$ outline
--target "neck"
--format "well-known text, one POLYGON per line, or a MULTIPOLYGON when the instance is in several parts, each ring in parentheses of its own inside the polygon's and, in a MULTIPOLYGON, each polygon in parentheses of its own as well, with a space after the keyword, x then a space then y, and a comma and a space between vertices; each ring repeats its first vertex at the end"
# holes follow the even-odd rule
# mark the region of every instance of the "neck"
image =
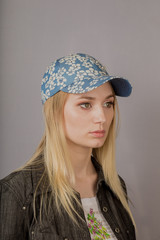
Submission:
POLYGON ((74 148, 70 147, 69 146, 69 151, 71 158, 71 160, 73 168, 75 175, 76 178, 85 178, 87 176, 92 175, 95 171, 95 169, 92 163, 91 158, 92 148, 84 148, 79 146, 75 147, 74 145, 74 148))
POLYGON ((97 174, 96 170, 92 163, 91 158, 92 148, 86 148, 79 146, 76 145, 72 146, 72 144, 69 144, 69 152, 72 165, 75 176, 75 182, 73 188, 80 194, 81 198, 90 197, 91 197, 95 196, 96 192, 97 178, 98 177, 97 174))

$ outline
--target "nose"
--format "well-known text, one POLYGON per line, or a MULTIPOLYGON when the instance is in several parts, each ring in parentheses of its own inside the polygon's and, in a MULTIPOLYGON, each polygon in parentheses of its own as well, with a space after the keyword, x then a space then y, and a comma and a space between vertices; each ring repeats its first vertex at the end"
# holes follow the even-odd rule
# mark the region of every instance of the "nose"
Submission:
POLYGON ((102 106, 100 107, 96 107, 94 111, 94 123, 100 123, 101 124, 106 122, 106 118, 104 110, 102 106))

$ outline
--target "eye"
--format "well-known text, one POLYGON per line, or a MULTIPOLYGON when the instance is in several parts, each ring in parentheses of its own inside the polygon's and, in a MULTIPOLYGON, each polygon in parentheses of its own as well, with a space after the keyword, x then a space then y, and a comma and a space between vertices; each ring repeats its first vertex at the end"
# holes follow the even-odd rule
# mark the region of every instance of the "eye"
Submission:
POLYGON ((106 108, 110 108, 113 107, 114 103, 115 102, 105 102, 104 105, 106 108))
POLYGON ((84 103, 80 104, 81 108, 88 109, 92 108, 91 107, 91 104, 89 103, 84 103))

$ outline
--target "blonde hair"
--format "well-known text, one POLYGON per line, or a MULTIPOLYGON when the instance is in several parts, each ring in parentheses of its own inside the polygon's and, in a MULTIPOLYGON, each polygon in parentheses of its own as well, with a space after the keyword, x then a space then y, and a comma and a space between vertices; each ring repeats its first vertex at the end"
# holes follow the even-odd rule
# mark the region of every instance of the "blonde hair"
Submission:
MULTIPOLYGON (((44 164, 45 170, 48 180, 48 185, 51 189, 52 197, 54 197, 56 206, 60 214, 61 210, 61 204, 71 218, 76 222, 75 217, 73 213, 77 214, 81 218, 74 207, 73 200, 80 206, 81 206, 75 190, 72 187, 75 181, 74 171, 70 159, 67 144, 64 132, 63 111, 64 105, 66 101, 68 94, 61 91, 56 94, 47 100, 44 105, 45 129, 45 133, 35 153, 25 167, 27 168, 32 165, 39 165, 44 164)), ((134 225, 135 223, 131 212, 129 208, 128 203, 126 199, 126 195, 124 191, 117 173, 115 163, 115 150, 116 114, 116 109, 114 106, 114 118, 110 127, 108 135, 106 141, 102 147, 93 149, 93 155, 102 167, 105 179, 105 180, 119 199, 124 207, 127 211, 134 225)), ((38 187, 43 181, 45 174, 43 174, 41 179, 37 186, 38 187)), ((118 106, 116 99, 115 101, 115 105, 118 106)), ((46 190, 43 191, 42 195, 44 195, 46 190)), ((35 196, 36 198, 36 191, 35 196)))

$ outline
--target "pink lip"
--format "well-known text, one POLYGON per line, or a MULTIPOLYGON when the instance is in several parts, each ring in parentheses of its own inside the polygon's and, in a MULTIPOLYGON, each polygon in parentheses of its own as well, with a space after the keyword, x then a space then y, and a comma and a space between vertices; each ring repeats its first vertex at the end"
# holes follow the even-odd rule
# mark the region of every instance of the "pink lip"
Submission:
POLYGON ((104 137, 105 133, 105 130, 99 130, 95 131, 89 133, 91 134, 95 137, 99 137, 98 138, 104 137))

